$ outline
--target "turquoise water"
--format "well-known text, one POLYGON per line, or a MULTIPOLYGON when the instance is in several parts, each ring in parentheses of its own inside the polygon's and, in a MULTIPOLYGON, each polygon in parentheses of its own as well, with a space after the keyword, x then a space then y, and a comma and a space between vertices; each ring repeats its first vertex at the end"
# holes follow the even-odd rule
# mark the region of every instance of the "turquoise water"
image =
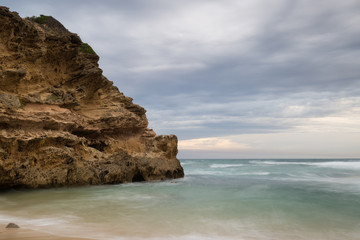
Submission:
POLYGON ((286 160, 220 160, 181 160, 186 175, 185 179, 178 179, 170 181, 145 183, 135 183, 119 185, 38 190, 9 191, 0 193, 0 224, 15 222, 22 227, 67 236, 87 237, 97 239, 234 239, 255 240, 282 239, 286 240, 309 239, 334 239, 351 240, 360 239, 360 159, 286 160))

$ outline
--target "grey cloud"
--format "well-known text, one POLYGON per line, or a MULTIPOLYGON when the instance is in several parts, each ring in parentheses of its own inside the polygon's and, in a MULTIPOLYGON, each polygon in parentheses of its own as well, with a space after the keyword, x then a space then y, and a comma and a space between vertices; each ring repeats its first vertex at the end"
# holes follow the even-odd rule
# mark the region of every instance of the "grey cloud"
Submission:
POLYGON ((283 130, 291 131, 298 126, 306 126, 313 119, 332 117, 350 117, 359 115, 360 104, 359 97, 354 97, 342 96, 342 94, 335 96, 331 93, 302 93, 285 97, 278 98, 271 96, 258 99, 253 96, 250 98, 240 96, 236 101, 231 101, 215 104, 206 102, 206 99, 201 100, 183 97, 174 97, 174 99, 182 99, 177 102, 164 103, 156 106, 157 111, 150 111, 148 114, 150 121, 150 126, 156 129, 161 129, 161 133, 165 134, 167 132, 177 133, 181 139, 186 139, 204 137, 215 137, 251 133, 268 133, 283 130))
POLYGON ((101 57, 100 63, 105 75, 117 85, 121 91, 134 98, 135 102, 145 107, 148 111, 150 125, 159 133, 175 133, 182 139, 228 135, 233 134, 270 132, 282 129, 290 129, 306 123, 306 118, 332 116, 342 112, 344 107, 351 112, 356 110, 356 100, 350 98, 360 95, 360 70, 358 62, 360 56, 360 20, 358 16, 360 5, 359 1, 308 1, 304 0, 244 1, 227 0, 223 1, 148 1, 144 0, 126 1, 44 1, 4 0, 4 4, 26 16, 43 13, 55 16, 72 31, 79 33, 83 40, 90 43, 101 57), (213 11, 206 19, 208 12, 199 12, 201 19, 195 19, 192 9, 213 11), (302 111, 290 112, 291 106, 305 106, 302 111), (339 105, 340 99, 349 99, 350 105, 339 105), (249 20, 243 17, 249 10, 249 20))

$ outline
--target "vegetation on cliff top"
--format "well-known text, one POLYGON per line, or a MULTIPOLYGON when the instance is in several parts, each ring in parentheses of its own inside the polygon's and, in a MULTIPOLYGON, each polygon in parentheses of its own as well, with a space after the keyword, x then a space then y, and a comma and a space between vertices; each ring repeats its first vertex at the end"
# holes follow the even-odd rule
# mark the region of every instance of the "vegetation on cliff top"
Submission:
MULTIPOLYGON (((46 24, 53 25, 55 21, 55 26, 58 25, 59 25, 63 26, 57 20, 50 16, 48 16, 41 14, 41 15, 37 17, 35 16, 30 17, 26 17, 26 19, 31 20, 29 21, 35 22, 42 25, 46 24)), ((92 54, 96 55, 96 53, 88 43, 82 43, 80 47, 79 48, 80 52, 82 52, 88 54, 92 54)), ((50 27, 54 27, 54 26, 50 26, 50 27)), ((58 29, 58 26, 57 27, 58 29)))
POLYGON ((84 53, 91 54, 96 54, 94 50, 92 49, 90 45, 86 43, 82 43, 79 50, 84 53))
POLYGON ((46 16, 41 14, 39 17, 34 16, 25 18, 27 19, 40 24, 46 24, 47 21, 50 16, 46 16))

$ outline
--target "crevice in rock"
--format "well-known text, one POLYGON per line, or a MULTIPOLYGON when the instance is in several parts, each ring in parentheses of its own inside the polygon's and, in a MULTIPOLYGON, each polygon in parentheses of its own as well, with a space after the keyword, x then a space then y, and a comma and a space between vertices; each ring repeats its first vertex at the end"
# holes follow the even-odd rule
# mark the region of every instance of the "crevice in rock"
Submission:
POLYGON ((166 170, 166 175, 165 173, 166 178, 172 178, 173 175, 169 169, 167 172, 166 170))
POLYGON ((73 130, 75 131, 71 131, 71 134, 75 135, 79 137, 84 137, 88 139, 92 139, 97 138, 99 137, 99 133, 95 131, 89 130, 73 130))
POLYGON ((137 171, 133 177, 132 180, 132 182, 141 182, 145 181, 145 180, 143 176, 140 172, 141 171, 137 171))
POLYGON ((107 146, 105 142, 101 141, 97 142, 94 142, 88 145, 88 146, 96 149, 101 152, 104 152, 105 151, 105 147, 107 146))

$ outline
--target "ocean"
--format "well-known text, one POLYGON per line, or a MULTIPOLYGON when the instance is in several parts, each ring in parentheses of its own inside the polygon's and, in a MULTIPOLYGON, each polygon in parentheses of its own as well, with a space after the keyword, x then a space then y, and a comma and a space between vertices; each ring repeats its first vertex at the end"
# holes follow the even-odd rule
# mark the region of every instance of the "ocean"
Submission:
POLYGON ((83 237, 102 240, 129 239, 173 239, 196 240, 204 239, 271 240, 360 240, 360 159, 268 159, 264 160, 244 159, 209 159, 195 160, 187 159, 181 161, 186 174, 185 178, 158 182, 145 182, 114 185, 33 190, 13 190, 0 193, 0 225, 14 222, 22 227, 69 237, 83 237))

